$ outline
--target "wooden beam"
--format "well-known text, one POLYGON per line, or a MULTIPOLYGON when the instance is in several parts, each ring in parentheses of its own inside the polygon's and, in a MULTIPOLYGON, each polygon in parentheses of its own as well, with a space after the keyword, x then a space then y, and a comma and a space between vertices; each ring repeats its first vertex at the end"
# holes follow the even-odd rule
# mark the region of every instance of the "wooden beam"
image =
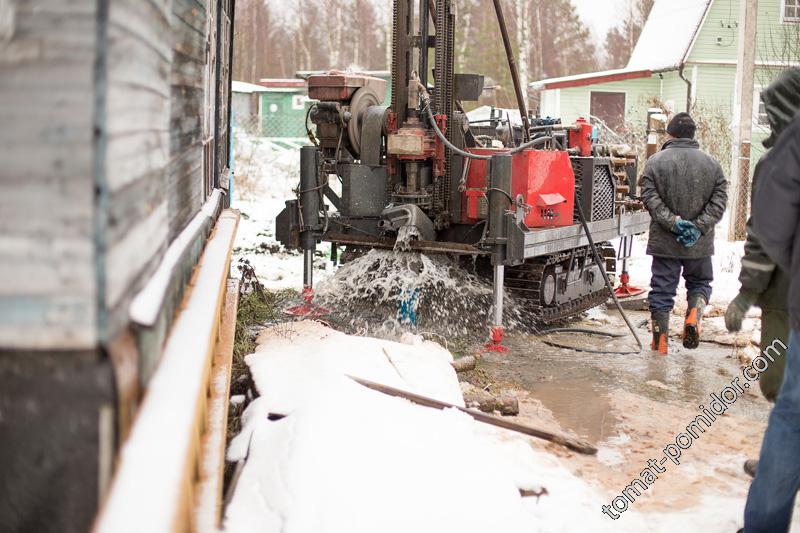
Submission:
POLYGON ((226 435, 227 430, 231 375, 239 291, 239 280, 228 280, 225 304, 222 313, 220 330, 212 364, 207 401, 206 430, 201 438, 201 453, 199 463, 199 476, 195 492, 195 530, 199 533, 215 533, 221 524, 223 479, 224 475, 226 435))

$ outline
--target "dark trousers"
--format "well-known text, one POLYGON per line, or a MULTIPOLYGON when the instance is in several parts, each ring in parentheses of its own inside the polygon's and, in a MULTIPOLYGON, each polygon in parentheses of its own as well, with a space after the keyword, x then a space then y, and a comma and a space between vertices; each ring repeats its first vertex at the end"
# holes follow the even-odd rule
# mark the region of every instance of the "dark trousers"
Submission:
POLYGON ((713 266, 711 257, 692 259, 684 259, 653 256, 651 290, 648 296, 650 311, 669 311, 673 309, 679 280, 682 272, 687 290, 687 298, 697 294, 702 294, 708 302, 712 293, 711 283, 713 279, 713 266))

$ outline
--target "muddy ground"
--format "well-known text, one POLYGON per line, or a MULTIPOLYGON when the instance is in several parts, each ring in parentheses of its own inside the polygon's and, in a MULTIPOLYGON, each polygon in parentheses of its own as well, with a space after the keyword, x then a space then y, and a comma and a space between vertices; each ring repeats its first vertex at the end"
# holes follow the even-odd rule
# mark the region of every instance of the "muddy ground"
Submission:
MULTIPOLYGON (((596 444, 600 450, 597 456, 582 456, 542 442, 533 442, 532 446, 543 447, 560 456, 574 473, 591 482, 607 494, 609 503, 645 468, 648 459, 663 459, 665 445, 675 444, 675 439, 698 414, 700 405, 708 406, 710 393, 718 393, 732 381, 758 352, 751 344, 752 331, 733 336, 726 334, 718 308, 707 321, 704 333, 706 339, 697 350, 684 350, 678 337, 681 310, 676 310, 669 356, 663 357, 646 350, 640 355, 599 355, 549 347, 540 337, 512 332, 505 342, 511 350, 507 355, 484 354, 479 364, 479 370, 467 378, 495 393, 517 395, 520 401, 520 421, 539 427, 580 437, 596 444)), ((741 467, 746 458, 757 458, 770 407, 755 385, 743 395, 681 454, 679 466, 667 461, 657 483, 634 504, 637 510, 645 513, 678 512, 696 507, 703 497, 712 494, 741 497, 743 507, 750 480, 741 467)), ((623 350, 635 346, 631 338, 610 341, 578 334, 550 335, 551 340, 580 347, 596 348, 613 346, 623 350)), ((627 331, 619 313, 610 310, 575 322, 569 326, 620 332, 627 331)), ((650 333, 645 323, 649 314, 634 310, 628 314, 643 342, 649 344, 650 333)))

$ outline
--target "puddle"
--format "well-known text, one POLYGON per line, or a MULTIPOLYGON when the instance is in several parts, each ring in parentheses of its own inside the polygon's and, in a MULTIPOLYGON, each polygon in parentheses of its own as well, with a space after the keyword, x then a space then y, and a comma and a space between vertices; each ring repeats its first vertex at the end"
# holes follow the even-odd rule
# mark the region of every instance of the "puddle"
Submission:
POLYGON ((531 391, 532 395, 542 403, 552 414, 561 427, 567 428, 591 442, 602 442, 610 436, 615 434, 617 425, 619 421, 613 414, 607 391, 602 391, 587 378, 548 381, 535 384, 531 391))

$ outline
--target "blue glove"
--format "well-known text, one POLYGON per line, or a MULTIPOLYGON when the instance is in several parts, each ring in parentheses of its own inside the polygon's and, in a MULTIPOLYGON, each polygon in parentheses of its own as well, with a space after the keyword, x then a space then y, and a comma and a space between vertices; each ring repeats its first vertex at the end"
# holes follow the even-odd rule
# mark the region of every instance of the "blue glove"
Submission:
POLYGON ((702 234, 699 229, 690 222, 687 223, 692 227, 688 228, 677 237, 678 242, 687 248, 690 248, 697 244, 702 234))
POLYGON ((680 219, 678 219, 671 229, 672 232, 679 236, 687 232, 692 229, 696 229, 695 225, 692 222, 680 219))

